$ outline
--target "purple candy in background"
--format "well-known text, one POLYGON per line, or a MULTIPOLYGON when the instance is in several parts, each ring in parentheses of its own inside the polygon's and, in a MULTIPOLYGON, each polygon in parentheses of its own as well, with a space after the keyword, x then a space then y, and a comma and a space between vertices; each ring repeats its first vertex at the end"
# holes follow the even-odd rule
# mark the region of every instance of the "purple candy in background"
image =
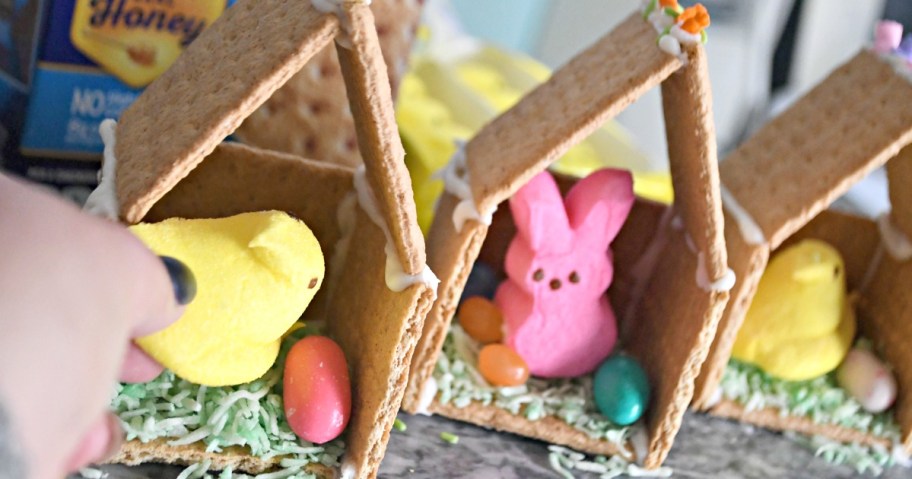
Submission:
POLYGON ((902 41, 899 46, 895 51, 902 56, 908 61, 912 61, 912 35, 907 35, 902 41))

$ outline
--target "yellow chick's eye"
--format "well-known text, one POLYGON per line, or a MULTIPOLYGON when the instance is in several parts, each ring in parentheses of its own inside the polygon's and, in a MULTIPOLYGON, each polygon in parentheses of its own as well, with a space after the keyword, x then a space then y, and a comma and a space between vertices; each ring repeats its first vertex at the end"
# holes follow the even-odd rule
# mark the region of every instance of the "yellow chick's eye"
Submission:
POLYGON ((795 270, 792 275, 792 278, 799 283, 810 283, 827 281, 831 281, 838 278, 838 273, 841 269, 828 263, 819 263, 805 266, 795 270))

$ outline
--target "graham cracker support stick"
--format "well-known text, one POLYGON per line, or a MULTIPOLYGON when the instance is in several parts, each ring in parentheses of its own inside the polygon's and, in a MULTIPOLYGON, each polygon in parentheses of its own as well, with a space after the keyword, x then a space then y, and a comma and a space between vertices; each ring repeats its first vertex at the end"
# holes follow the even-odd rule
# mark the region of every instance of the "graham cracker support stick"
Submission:
POLYGON ((405 153, 398 133, 386 65, 383 61, 372 13, 368 5, 347 2, 343 7, 351 45, 337 45, 337 50, 347 91, 368 182, 378 198, 380 211, 392 235, 395 251, 406 273, 412 275, 419 274, 424 267, 426 261, 423 241, 420 230, 409 227, 417 222, 416 208, 409 181, 409 175, 404 162, 405 153))
POLYGON ((170 68, 145 91, 124 113, 118 125, 115 155, 117 159, 116 176, 119 216, 128 223, 137 223, 155 202, 184 177, 251 113, 322 48, 331 42, 340 27, 337 16, 318 12, 309 1, 289 2, 278 0, 240 0, 194 41, 170 68))
POLYGON ((669 163, 675 195, 675 210, 683 220, 683 225, 698 252, 704 255, 704 266, 709 281, 715 281, 728 274, 727 255, 723 238, 723 221, 719 188, 718 164, 715 129, 712 113, 712 97, 705 48, 693 48, 688 51, 689 63, 662 83, 663 110, 668 147, 669 163))
POLYGON ((767 124, 720 165, 722 183, 751 215, 764 234, 773 250, 872 170, 884 164, 912 140, 912 109, 907 107, 907 99, 912 96, 912 83, 895 72, 893 67, 873 53, 864 51, 836 71, 788 110, 767 124))

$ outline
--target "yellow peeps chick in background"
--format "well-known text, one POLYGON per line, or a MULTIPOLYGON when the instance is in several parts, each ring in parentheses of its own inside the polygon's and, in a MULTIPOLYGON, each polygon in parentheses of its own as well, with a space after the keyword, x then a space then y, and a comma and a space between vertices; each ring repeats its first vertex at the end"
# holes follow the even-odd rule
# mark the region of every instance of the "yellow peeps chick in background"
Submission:
POLYGON ((781 379, 795 381, 813 379, 834 370, 842 361, 852 345, 856 331, 856 320, 853 306, 846 296, 845 274, 843 261, 838 251, 827 243, 816 240, 805 240, 778 253, 770 262, 760 281, 757 292, 733 347, 733 358, 757 365, 768 374, 781 379))
POLYGON ((178 376, 191 382, 209 386, 237 385, 257 379, 273 365, 277 357, 282 336, 300 317, 321 285, 324 275, 324 259, 318 241, 307 225, 283 212, 269 211, 241 214, 227 218, 209 219, 169 219, 159 223, 134 225, 129 229, 159 255, 171 256, 185 263, 196 277, 197 295, 179 320, 164 330, 137 340, 137 344, 147 353, 178 376))

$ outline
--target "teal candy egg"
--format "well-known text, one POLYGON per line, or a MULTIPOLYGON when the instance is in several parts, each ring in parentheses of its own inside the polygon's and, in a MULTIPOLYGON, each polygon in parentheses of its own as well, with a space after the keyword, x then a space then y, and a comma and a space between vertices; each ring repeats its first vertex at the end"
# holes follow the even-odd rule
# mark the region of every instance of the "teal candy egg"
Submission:
POLYGON ((649 402, 650 388, 646 373, 636 360, 628 355, 618 354, 611 356, 600 365, 595 374, 593 384, 594 400, 599 410, 604 416, 617 425, 626 426, 634 423, 642 416, 649 402))

